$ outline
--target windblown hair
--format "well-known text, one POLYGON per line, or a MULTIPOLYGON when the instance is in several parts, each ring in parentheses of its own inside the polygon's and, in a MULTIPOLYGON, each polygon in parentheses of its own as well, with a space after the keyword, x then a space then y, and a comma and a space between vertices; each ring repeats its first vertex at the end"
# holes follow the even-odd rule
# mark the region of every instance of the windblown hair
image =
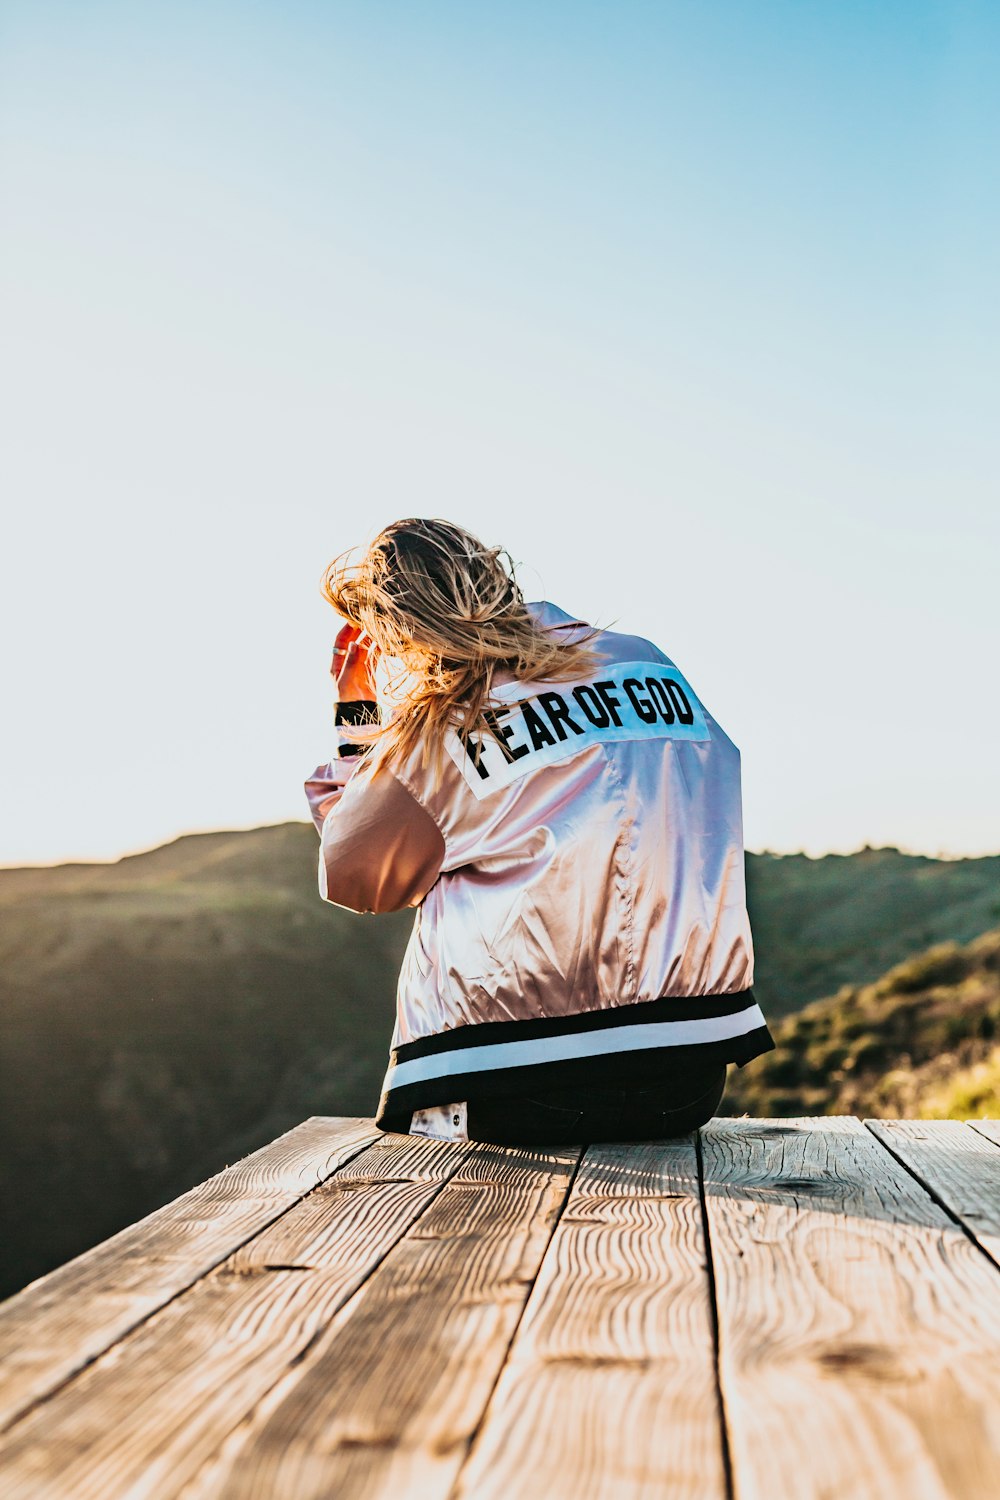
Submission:
POLYGON ((390 684, 397 705, 388 721, 358 734, 401 756, 422 745, 423 763, 439 773, 446 734, 453 728, 467 738, 488 708, 497 672, 525 681, 570 680, 589 674, 597 658, 589 643, 598 633, 555 631, 536 625, 526 608, 509 553, 498 547, 487 547, 465 530, 441 519, 408 519, 394 522, 379 534, 358 562, 345 553, 328 565, 321 590, 338 614, 368 635, 374 658, 389 658, 399 666, 390 684))

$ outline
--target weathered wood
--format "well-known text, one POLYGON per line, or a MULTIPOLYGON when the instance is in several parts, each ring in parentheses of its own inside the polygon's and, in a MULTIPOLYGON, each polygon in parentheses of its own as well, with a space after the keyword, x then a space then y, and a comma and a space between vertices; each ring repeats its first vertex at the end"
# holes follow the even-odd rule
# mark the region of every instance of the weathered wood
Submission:
POLYGON ((379 1136, 370 1121, 315 1117, 30 1286, 0 1306, 0 1430, 187 1287, 379 1136))
POLYGON ((710 1288, 706 1263, 695 1144, 687 1139, 639 1146, 598 1146, 588 1149, 535 1284, 507 1362, 454 1496, 467 1500, 659 1500, 723 1500, 727 1493, 717 1392, 710 1288))
POLYGON ((568 1187, 577 1152, 541 1153, 477 1145, 432 1204, 301 1362, 276 1388, 189 1491, 190 1500, 211 1496, 288 1500, 352 1500, 359 1496, 411 1496, 426 1500, 447 1495, 495 1381, 568 1187))
POLYGON ((726 1494, 707 1251, 714 1267, 720 1331, 719 1363, 737 1499, 990 1500, 1000 1492, 1000 1133, 998 1123, 840 1120, 715 1122, 702 1133, 710 1245, 705 1239, 693 1140, 589 1149, 575 1174, 576 1152, 540 1153, 378 1135, 368 1123, 315 1120, 29 1289, 0 1309, 1 1391, 15 1394, 0 1451, 0 1493, 11 1500, 310 1500, 419 1496, 421 1500, 652 1500, 663 1495, 721 1500, 726 1494))
POLYGON ((1000 1280, 992 1263, 858 1120, 843 1118, 802 1121, 716 1121, 703 1132, 706 1198, 720 1329, 720 1371, 737 1491, 742 1500, 850 1496, 852 1500, 990 1500, 1000 1492, 1000 1280))
POLYGON ((974 1119, 969 1119, 966 1123, 995 1145, 1000 1145, 1000 1121, 996 1120, 974 1119))
POLYGON ((957 1121, 865 1120, 865 1124, 942 1203, 963 1225, 988 1254, 1000 1265, 1000 1151, 980 1133, 957 1121))
POLYGON ((383 1139, 310 1194, 75 1379, 53 1400, 28 1413, 0 1442, 0 1489, 6 1500, 106 1500, 116 1496, 168 1500, 180 1494, 226 1438, 325 1327, 458 1168, 471 1148, 399 1137, 383 1139))

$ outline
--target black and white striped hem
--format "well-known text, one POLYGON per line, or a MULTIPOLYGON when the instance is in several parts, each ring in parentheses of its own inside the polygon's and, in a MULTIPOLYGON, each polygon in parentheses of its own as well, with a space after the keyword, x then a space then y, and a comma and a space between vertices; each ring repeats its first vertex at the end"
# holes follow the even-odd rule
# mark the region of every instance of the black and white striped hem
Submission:
POLYGON ((466 1025, 400 1046, 392 1054, 375 1123, 385 1130, 406 1130, 412 1112, 459 1100, 525 1093, 534 1088, 584 1088, 591 1084, 616 1085, 678 1076, 707 1065, 731 1062, 742 1065, 775 1045, 751 990, 731 995, 688 998, 671 997, 563 1017, 466 1025))

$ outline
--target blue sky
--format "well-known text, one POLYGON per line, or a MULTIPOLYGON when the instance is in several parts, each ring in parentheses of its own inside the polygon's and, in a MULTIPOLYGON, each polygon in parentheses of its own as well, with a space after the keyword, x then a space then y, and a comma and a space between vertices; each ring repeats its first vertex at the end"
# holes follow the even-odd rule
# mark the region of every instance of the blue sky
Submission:
POLYGON ((401 514, 444 514, 523 559, 527 594, 657 639, 742 749, 748 846, 843 851, 867 842, 958 854, 1000 850, 997 780, 997 297, 1000 9, 988 4, 856 3, 470 4, 35 4, 0 7, 0 380, 6 429, 0 476, 9 511, 1 607, 7 647, 1 863, 112 856, 191 830, 302 817, 301 780, 330 749, 327 655, 334 622, 316 587, 326 559, 401 514))

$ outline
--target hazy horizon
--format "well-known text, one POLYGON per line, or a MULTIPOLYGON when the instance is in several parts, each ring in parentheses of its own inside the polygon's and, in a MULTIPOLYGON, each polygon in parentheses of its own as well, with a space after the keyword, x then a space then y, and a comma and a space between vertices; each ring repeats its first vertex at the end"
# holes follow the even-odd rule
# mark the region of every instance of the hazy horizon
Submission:
MULTIPOLYGON (((119 852, 99 858, 68 859, 61 858, 13 863, 0 861, 0 870, 54 869, 68 865, 110 865, 167 847, 185 838, 192 837, 248 833, 284 826, 290 822, 300 822, 305 826, 311 826, 309 820, 292 818, 272 823, 255 823, 226 827, 186 829, 155 844, 124 848, 119 852)), ((866 852, 888 851, 911 857, 953 862, 968 859, 988 859, 1000 857, 1000 848, 973 855, 958 854, 892 845, 875 845, 865 844, 850 848, 813 851, 803 849, 745 848, 748 854, 783 858, 801 856, 811 860, 819 860, 830 856, 845 857, 866 852)))

